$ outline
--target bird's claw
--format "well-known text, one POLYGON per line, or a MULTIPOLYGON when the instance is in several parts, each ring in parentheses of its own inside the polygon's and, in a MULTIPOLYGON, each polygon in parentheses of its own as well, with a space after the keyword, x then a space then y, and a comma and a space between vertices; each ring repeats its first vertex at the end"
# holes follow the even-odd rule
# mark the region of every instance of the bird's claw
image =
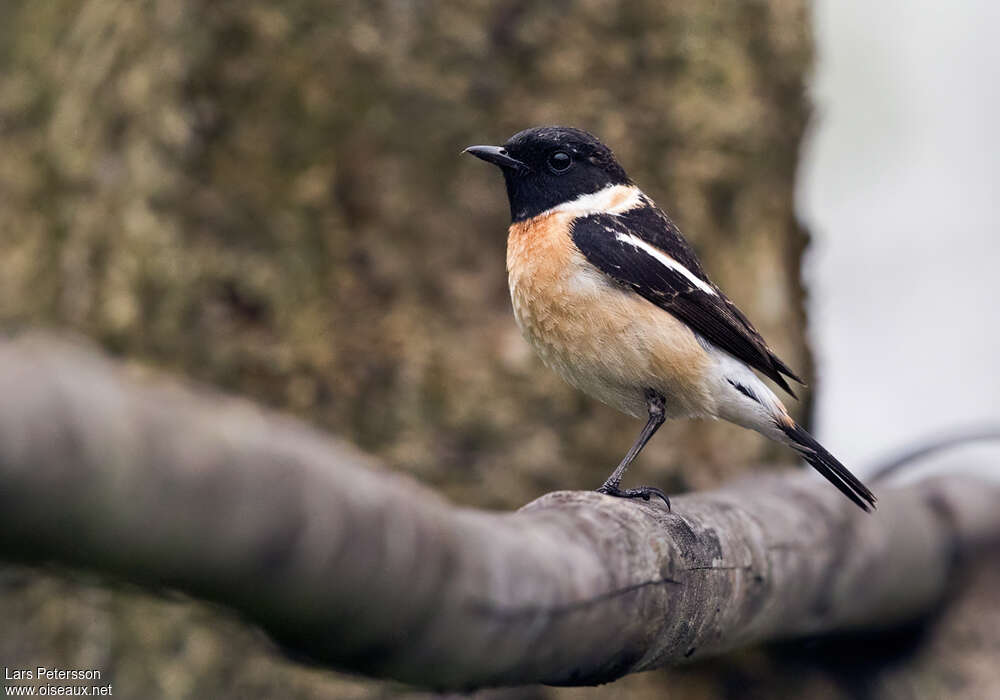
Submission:
POLYGON ((627 489, 622 489, 614 485, 605 484, 595 490, 600 493, 615 497, 630 499, 637 498, 641 498, 645 501, 650 501, 651 496, 656 496, 663 500, 668 511, 672 510, 669 498, 661 489, 651 486, 643 486, 627 489))

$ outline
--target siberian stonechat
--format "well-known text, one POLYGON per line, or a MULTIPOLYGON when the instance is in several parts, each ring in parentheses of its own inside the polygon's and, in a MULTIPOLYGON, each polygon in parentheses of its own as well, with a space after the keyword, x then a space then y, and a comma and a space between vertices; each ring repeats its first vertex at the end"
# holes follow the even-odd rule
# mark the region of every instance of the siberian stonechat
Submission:
POLYGON ((514 314, 521 331, 546 364, 575 387, 622 412, 647 421, 636 442, 598 491, 625 498, 659 496, 670 506, 666 495, 656 487, 620 488, 624 472, 667 418, 683 417, 722 418, 791 447, 857 505, 869 512, 877 500, 868 488, 791 418, 780 400, 755 373, 754 369, 794 396, 785 378, 802 382, 772 350, 737 306, 709 279, 695 253, 670 218, 632 182, 609 148, 585 131, 563 127, 541 127, 521 131, 501 146, 471 146, 464 151, 500 167, 505 180, 512 218, 507 247, 507 267, 514 314))

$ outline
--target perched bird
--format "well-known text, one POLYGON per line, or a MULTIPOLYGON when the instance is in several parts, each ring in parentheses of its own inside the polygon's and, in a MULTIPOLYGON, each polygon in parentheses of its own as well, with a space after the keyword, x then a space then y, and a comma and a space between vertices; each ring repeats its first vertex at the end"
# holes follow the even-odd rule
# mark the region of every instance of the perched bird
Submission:
POLYGON ((507 265, 513 310, 522 333, 549 367, 572 385, 620 411, 647 421, 637 440, 598 492, 626 498, 660 496, 670 507, 666 495, 654 486, 621 489, 621 477, 666 418, 701 417, 727 420, 791 447, 858 506, 869 512, 877 502, 874 493, 790 417, 780 400, 755 373, 754 369, 794 396, 785 378, 803 382, 777 357, 747 318, 708 277, 696 255, 669 217, 633 183, 608 147, 586 131, 565 127, 540 127, 518 132, 502 146, 471 146, 464 151, 501 168, 505 180, 512 218, 507 247, 507 265))

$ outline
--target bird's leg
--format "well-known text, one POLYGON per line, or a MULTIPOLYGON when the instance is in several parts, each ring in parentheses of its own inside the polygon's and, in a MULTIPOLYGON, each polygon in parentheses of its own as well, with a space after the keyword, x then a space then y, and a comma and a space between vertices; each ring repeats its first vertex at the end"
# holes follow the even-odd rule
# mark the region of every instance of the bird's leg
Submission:
POLYGON ((641 498, 649 502, 651 495, 659 496, 666 504, 669 511, 670 505, 669 499, 663 491, 655 487, 645 486, 629 489, 620 489, 620 483, 627 469, 655 433, 665 421, 665 400, 662 395, 652 390, 645 390, 648 412, 648 420, 637 439, 628 452, 614 471, 597 491, 612 496, 627 498, 641 498))

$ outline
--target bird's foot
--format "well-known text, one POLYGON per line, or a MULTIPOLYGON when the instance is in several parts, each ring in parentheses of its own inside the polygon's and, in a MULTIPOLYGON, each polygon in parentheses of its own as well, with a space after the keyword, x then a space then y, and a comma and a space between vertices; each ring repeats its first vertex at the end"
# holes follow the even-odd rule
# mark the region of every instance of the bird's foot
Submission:
POLYGON ((650 486, 643 486, 627 489, 622 489, 615 485, 606 483, 598 488, 597 492, 610 496, 629 499, 637 498, 641 498, 645 501, 650 501, 651 496, 655 496, 663 500, 669 512, 671 509, 670 500, 666 494, 659 488, 650 486))

